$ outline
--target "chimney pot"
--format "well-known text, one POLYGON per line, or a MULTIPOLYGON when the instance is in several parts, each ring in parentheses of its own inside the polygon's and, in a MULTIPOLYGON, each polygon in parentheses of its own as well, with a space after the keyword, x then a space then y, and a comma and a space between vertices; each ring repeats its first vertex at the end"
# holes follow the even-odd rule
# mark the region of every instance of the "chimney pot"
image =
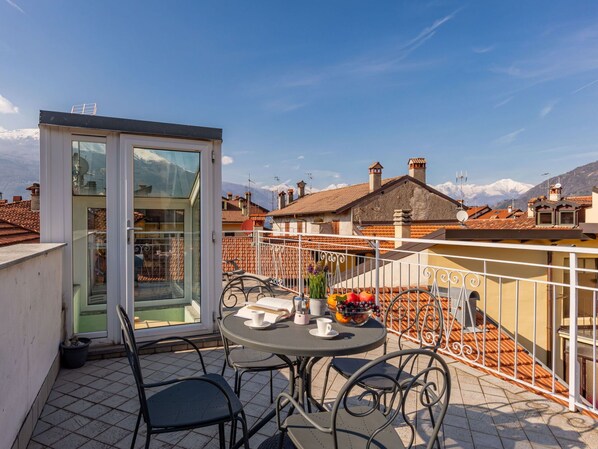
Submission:
POLYGON ((39 211, 40 209, 40 188, 39 183, 34 183, 30 186, 26 188, 31 192, 31 210, 34 211, 39 211))
POLYGON ((291 204, 294 200, 294 189, 290 188, 288 190, 288 204, 291 204))
POLYGON ((410 238, 411 218, 412 213, 411 209, 395 209, 393 216, 393 222, 395 233, 395 238, 397 239, 410 238))
POLYGON ((375 162, 369 166, 369 191, 370 193, 377 190, 381 187, 382 173, 383 166, 379 162, 375 162))
POLYGON ((302 198, 305 194, 305 190, 306 184, 302 179, 301 181, 297 183, 298 191, 298 198, 302 198))
POLYGON ((20 202, 22 201, 22 196, 18 195, 14 195, 16 196, 13 196, 13 203, 20 202))
POLYGON ((250 191, 249 191, 245 192, 246 209, 246 213, 243 215, 247 215, 247 217, 250 213, 251 207, 251 197, 252 195, 250 191))
POLYGON ((550 186, 549 195, 549 200, 552 201, 560 201, 562 198, 562 187, 561 187, 560 183, 550 186))
POLYGON ((418 180, 423 183, 426 183, 426 165, 427 163, 425 158, 420 157, 414 158, 409 159, 408 164, 408 175, 418 180))
POLYGON ((232 200, 233 199, 233 195, 232 192, 227 192, 227 198, 228 200, 232 200))
POLYGON ((283 191, 281 191, 278 195, 278 208, 281 209, 285 208, 286 206, 286 193, 283 191))

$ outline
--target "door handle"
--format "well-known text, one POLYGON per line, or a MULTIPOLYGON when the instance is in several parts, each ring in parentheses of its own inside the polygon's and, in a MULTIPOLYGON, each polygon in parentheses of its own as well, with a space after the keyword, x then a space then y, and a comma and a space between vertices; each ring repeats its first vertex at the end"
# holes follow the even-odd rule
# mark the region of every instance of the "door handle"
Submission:
POLYGON ((144 230, 143 229, 142 227, 138 227, 130 226, 130 220, 127 220, 127 225, 126 229, 127 233, 127 243, 128 245, 131 241, 131 233, 134 231, 144 230))

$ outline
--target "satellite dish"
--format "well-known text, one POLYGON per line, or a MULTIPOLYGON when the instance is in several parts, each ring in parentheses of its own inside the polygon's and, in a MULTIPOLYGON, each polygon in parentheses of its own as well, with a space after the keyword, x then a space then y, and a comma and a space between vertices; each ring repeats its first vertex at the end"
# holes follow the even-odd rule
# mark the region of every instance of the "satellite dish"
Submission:
POLYGON ((466 222, 467 221, 469 217, 467 212, 464 210, 459 210, 456 215, 457 220, 462 224, 466 222))
POLYGON ((560 188, 563 186, 559 183, 557 183, 556 185, 555 183, 555 188, 559 189, 560 188))

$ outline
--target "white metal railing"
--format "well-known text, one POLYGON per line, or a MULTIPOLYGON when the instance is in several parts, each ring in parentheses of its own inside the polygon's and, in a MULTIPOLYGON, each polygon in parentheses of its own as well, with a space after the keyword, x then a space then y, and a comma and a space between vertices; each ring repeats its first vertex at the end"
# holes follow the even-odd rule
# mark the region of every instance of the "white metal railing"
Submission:
POLYGON ((445 310, 445 334, 441 349, 446 354, 559 399, 567 401, 571 410, 584 409, 598 414, 598 395, 596 346, 598 297, 598 249, 567 246, 507 244, 416 239, 395 240, 375 237, 310 234, 276 234, 255 231, 253 235, 252 267, 261 275, 269 276, 282 287, 294 292, 306 292, 305 273, 309 264, 323 259, 329 268, 328 284, 331 291, 372 290, 380 302, 386 301, 403 289, 415 286, 425 287, 442 299, 445 310))

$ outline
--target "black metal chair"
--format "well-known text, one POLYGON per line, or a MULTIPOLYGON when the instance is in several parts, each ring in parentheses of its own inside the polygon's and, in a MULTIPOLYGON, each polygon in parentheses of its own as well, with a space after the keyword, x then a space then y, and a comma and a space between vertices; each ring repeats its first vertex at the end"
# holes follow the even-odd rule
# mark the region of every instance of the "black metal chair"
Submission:
MULTIPOLYGON (((438 298, 427 290, 418 288, 411 288, 403 291, 396 295, 389 303, 384 314, 383 322, 388 329, 398 333, 398 349, 403 349, 403 339, 408 339, 416 343, 421 348, 437 351, 442 341, 444 325, 444 317, 441 303, 438 298)), ((333 369, 347 379, 371 361, 367 359, 355 357, 334 357, 327 366, 325 376, 321 399, 323 406, 330 370, 333 369)), ((393 389, 393 382, 387 381, 385 377, 377 377, 369 380, 368 386, 383 389, 393 389)), ((394 378, 398 372, 398 367, 383 363, 375 366, 376 370, 394 378)), ((383 354, 387 354, 388 342, 386 341, 383 348, 383 354)), ((402 371, 403 380, 408 379, 409 374, 402 371)))
POLYGON ((437 440, 450 400, 451 380, 448 366, 438 354, 426 349, 410 349, 389 353, 364 365, 353 374, 339 392, 330 411, 307 413, 293 397, 286 393, 281 393, 277 400, 277 423, 281 433, 279 441, 281 447, 286 433, 297 448, 315 449, 320 448, 371 448, 382 449, 411 448, 418 444, 417 435, 427 441, 425 448, 431 449, 437 440), (289 416, 282 422, 281 417, 285 404, 290 404, 298 413, 289 416), (380 379, 391 386, 384 391, 367 386, 372 383, 377 384, 380 379), (381 365, 397 366, 396 374, 391 375, 377 368, 381 365), (389 398, 386 404, 382 404, 383 394, 389 398), (406 378, 400 375, 408 372, 406 378))
POLYGON ((248 449, 247 428, 247 420, 241 403, 224 378, 217 374, 207 374, 202 356, 197 346, 187 339, 180 337, 170 337, 150 342, 138 347, 135 340, 133 327, 124 309, 118 305, 117 313, 121 326, 125 350, 134 376, 140 402, 140 407, 131 445, 133 449, 142 417, 147 427, 145 449, 149 448, 151 435, 186 430, 215 425, 219 426, 220 449, 225 448, 224 424, 231 421, 231 430, 230 447, 235 443, 237 424, 241 423, 245 448, 248 449), (152 383, 145 383, 143 377, 137 349, 165 340, 182 340, 192 345, 199 357, 204 375, 196 377, 186 377, 152 383), (157 389, 157 392, 150 396, 145 393, 149 389, 157 389))
MULTIPOLYGON (((290 370, 291 382, 294 377, 294 365, 296 361, 295 357, 283 358, 274 354, 255 350, 241 346, 236 346, 225 338, 221 332, 225 354, 225 358, 221 374, 223 375, 227 365, 235 371, 235 380, 234 391, 240 397, 242 377, 247 372, 270 372, 270 400, 273 404, 273 371, 286 368, 290 370)), ((247 274, 234 276, 225 286, 220 297, 218 326, 220 327, 220 321, 227 313, 234 313, 248 302, 254 302, 261 297, 274 296, 271 284, 263 279, 247 274)))

